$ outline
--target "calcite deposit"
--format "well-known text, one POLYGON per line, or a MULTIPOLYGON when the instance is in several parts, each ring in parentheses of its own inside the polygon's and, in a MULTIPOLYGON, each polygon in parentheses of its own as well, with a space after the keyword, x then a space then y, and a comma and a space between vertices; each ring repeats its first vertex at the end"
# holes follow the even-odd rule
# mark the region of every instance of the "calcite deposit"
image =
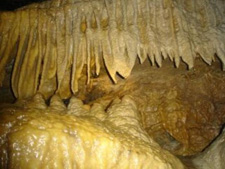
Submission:
POLYGON ((5 108, 1 111, 0 128, 0 168, 22 168, 31 169, 35 168, 39 169, 48 168, 64 169, 75 168, 132 168, 136 169, 141 168, 146 168, 180 169, 184 168, 183 164, 175 157, 171 154, 163 149, 149 137, 140 124, 140 116, 135 103, 130 96, 125 96, 121 99, 115 99, 106 111, 102 110, 100 105, 94 104, 92 107, 83 105, 81 100, 73 98, 66 109, 65 106, 57 96, 53 96, 50 106, 45 105, 43 98, 39 93, 29 102, 25 102, 23 108, 15 107, 18 103, 10 108, 5 108))
POLYGON ((225 148, 223 127, 225 122, 225 73, 221 70, 225 70, 225 0, 49 0, 25 6, 14 11, 0 11, 0 168, 6 169, 53 168, 74 169, 72 168, 91 169, 99 168, 104 169, 112 168, 119 169, 133 168, 160 169, 224 169, 225 148))
POLYGON ((84 67, 86 67, 87 83, 89 83, 93 73, 99 76, 101 64, 100 61, 104 58, 104 64, 108 71, 111 78, 116 82, 116 72, 125 78, 129 76, 137 58, 137 55, 142 63, 148 56, 154 66, 155 63, 161 67, 163 58, 169 57, 175 64, 178 68, 181 59, 187 64, 189 69, 193 68, 195 58, 201 56, 206 63, 210 64, 214 59, 214 55, 217 54, 224 66, 225 62, 225 33, 224 0, 201 0, 197 1, 193 0, 120 0, 92 0, 88 1, 72 0, 53 0, 37 4, 30 5, 12 12, 4 12, 0 13, 0 39, 1 43, 0 54, 0 82, 4 77, 4 68, 9 61, 14 58, 14 66, 12 76, 12 89, 16 98, 26 98, 31 97, 37 92, 41 92, 47 99, 56 92, 63 98, 68 98, 78 91, 78 80, 84 67))

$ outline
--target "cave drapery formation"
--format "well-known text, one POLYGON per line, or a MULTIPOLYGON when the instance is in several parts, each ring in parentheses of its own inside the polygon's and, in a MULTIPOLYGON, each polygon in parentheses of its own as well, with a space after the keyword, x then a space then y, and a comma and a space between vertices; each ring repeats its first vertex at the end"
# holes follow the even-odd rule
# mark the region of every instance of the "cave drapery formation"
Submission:
POLYGON ((190 70, 194 65, 194 58, 199 55, 210 65, 216 53, 224 65, 225 64, 224 47, 225 42, 224 23, 224 0, 219 0, 215 1, 207 0, 196 1, 170 0, 150 1, 146 0, 131 0, 133 1, 119 0, 80 1, 72 0, 54 0, 28 6, 13 12, 5 12, 1 13, 1 27, 0 35, 1 39, 0 60, 0 82, 4 77, 4 67, 11 58, 15 58, 12 76, 12 89, 16 98, 27 98, 32 96, 38 91, 49 97, 54 93, 59 93, 62 98, 69 98, 72 93, 78 92, 78 80, 81 75, 82 69, 86 64, 87 77, 87 83, 89 83, 92 69, 98 75, 100 71, 100 58, 103 57, 105 65, 113 81, 116 82, 116 72, 125 78, 129 76, 137 57, 137 55, 142 63, 148 56, 153 64, 162 65, 162 58, 170 57, 178 67, 181 59, 186 63, 190 70))
POLYGON ((121 168, 155 168, 176 169, 189 168, 205 169, 224 168, 223 157, 225 152, 224 147, 224 132, 208 147, 219 133, 225 121, 225 87, 223 87, 225 76, 223 72, 199 63, 199 57, 209 65, 218 64, 217 57, 220 61, 222 69, 225 70, 225 0, 50 0, 44 2, 32 4, 13 11, 0 12, 0 86, 4 86, 6 77, 10 77, 10 83, 13 94, 18 101, 13 104, 0 106, 0 168, 78 168, 121 168), (187 165, 184 159, 177 156, 197 155, 201 154, 196 158, 190 159, 191 166, 187 165), (169 59, 180 70, 176 72, 167 65, 162 66, 163 59, 166 65, 169 59), (150 68, 147 60, 161 69, 150 68), (63 103, 63 99, 70 99, 68 105, 63 103), (85 89, 87 85, 91 86, 91 93, 85 89), (5 71, 8 66, 12 68, 9 72, 5 71), (144 65, 137 66, 137 61, 144 65), (122 82, 120 77, 127 79, 122 82), (210 165, 210 159, 215 163, 210 165))

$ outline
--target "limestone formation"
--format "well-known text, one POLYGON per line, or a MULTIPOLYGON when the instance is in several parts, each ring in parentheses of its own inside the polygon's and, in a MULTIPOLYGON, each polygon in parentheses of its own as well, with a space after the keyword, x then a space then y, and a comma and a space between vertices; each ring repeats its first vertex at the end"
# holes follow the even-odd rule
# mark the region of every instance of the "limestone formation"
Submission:
MULTIPOLYGON (((48 168, 66 169, 73 168, 100 168, 104 169, 113 168, 134 168, 132 169, 147 168, 178 169, 184 169, 183 164, 174 156, 162 148, 150 138, 140 125, 140 119, 136 104, 133 101, 131 97, 125 96, 124 98, 115 100, 105 113, 106 119, 101 121, 90 111, 83 116, 82 106, 81 104, 79 115, 68 114, 69 109, 63 110, 61 108, 52 110, 50 106, 44 110, 33 107, 27 108, 17 108, 12 106, 1 111, 0 126, 0 168, 4 169, 9 168, 39 169, 48 168)), ((52 100, 56 101, 55 96, 52 100)), ((75 101, 70 104, 76 104, 75 101)))
POLYGON ((141 118, 140 122, 149 135, 164 148, 177 155, 184 156, 188 156, 197 154, 203 151, 219 133, 225 121, 225 107, 224 103, 225 93, 225 89, 224 85, 225 81, 225 76, 224 72, 220 71, 218 62, 210 67, 201 62, 201 60, 196 60, 196 68, 190 71, 187 71, 185 65, 181 64, 180 68, 176 69, 175 70, 168 59, 160 70, 156 67, 149 68, 149 63, 147 62, 143 63, 142 65, 136 64, 131 75, 128 79, 119 81, 117 85, 110 84, 110 82, 106 76, 100 76, 90 92, 86 97, 88 99, 94 96, 98 97, 91 101, 87 100, 89 104, 101 103, 105 107, 116 97, 121 97, 128 94, 132 96, 139 110, 141 118))
POLYGON ((225 70, 225 0, 47 0, 40 3, 35 3, 13 11, 0 12, 0 169, 57 168, 106 169, 110 168, 121 169, 131 168, 174 169, 224 169, 224 131, 220 133, 221 129, 225 122, 225 74, 220 69, 225 70), (13 99, 12 103, 1 103, 8 91, 13 99))
POLYGON ((187 64, 190 70, 194 65, 194 59, 200 55, 206 63, 211 64, 216 53, 224 65, 225 63, 225 4, 224 0, 130 0, 92 0, 88 1, 72 0, 53 0, 37 4, 30 5, 12 12, 0 12, 0 40, 1 44, 0 53, 0 83, 3 80, 7 63, 13 58, 15 59, 12 77, 12 87, 14 94, 17 98, 28 98, 33 96, 37 92, 41 92, 47 99, 55 93, 59 94, 61 98, 68 98, 78 91, 78 80, 81 76, 83 68, 86 67, 87 83, 89 83, 93 70, 99 76, 102 58, 113 81, 116 82, 116 72, 125 78, 129 76, 135 63, 136 56, 142 63, 148 56, 154 66, 155 62, 161 67, 163 58, 169 57, 178 67, 181 59, 187 64))

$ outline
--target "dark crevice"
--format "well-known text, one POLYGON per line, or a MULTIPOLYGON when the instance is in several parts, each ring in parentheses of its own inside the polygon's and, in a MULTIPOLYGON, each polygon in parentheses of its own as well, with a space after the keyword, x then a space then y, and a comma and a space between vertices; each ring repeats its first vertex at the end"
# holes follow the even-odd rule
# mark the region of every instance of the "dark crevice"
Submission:
POLYGON ((30 4, 32 3, 39 2, 47 1, 45 0, 2 0, 4 1, 0 1, 0 11, 11 11, 30 4))

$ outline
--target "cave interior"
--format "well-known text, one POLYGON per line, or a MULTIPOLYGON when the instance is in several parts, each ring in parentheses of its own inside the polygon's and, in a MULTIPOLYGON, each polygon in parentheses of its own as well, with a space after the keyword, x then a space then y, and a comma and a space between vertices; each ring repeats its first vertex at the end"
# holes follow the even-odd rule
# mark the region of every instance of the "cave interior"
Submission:
POLYGON ((128 168, 137 169, 141 168, 164 169, 225 169, 225 72, 225 0, 65 0, 9 0, 1 2, 0 15, 0 168, 6 169, 61 168, 65 169, 80 168, 95 169, 114 168, 123 169, 128 168))

